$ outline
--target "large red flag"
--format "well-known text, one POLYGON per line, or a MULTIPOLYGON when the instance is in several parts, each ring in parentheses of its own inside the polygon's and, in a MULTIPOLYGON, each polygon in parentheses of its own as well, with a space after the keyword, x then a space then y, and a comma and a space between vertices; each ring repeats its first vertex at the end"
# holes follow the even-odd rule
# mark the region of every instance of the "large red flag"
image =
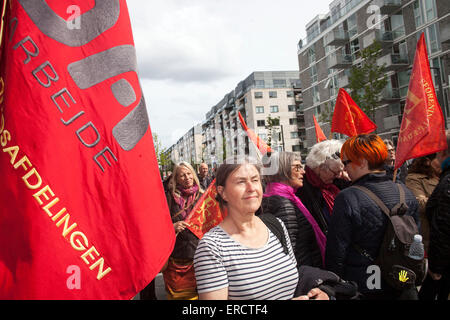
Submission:
POLYGON ((315 115, 313 115, 314 125, 315 125, 316 141, 319 142, 326 140, 328 140, 327 139, 321 128, 318 123, 316 119, 315 115))
POLYGON ((447 149, 444 119, 441 108, 436 97, 431 74, 424 34, 422 33, 417 45, 413 66, 411 74, 406 102, 397 145, 395 168, 399 168, 406 160, 423 156, 447 149))
POLYGON ((175 236, 161 182, 144 100, 137 73, 135 49, 125 0, 88 1, 62 0, 45 1, 19 0, 8 2, 0 68, 1 99, 0 106, 0 299, 130 299, 146 286, 158 273, 173 249, 175 236))
POLYGON ((244 130, 257 148, 263 155, 269 152, 273 152, 271 148, 258 136, 249 128, 248 127, 240 112, 238 112, 238 115, 242 126, 244 130))
POLYGON ((226 216, 226 212, 224 212, 220 209, 219 202, 216 200, 217 192, 214 179, 210 184, 208 188, 199 200, 189 215, 184 221, 189 224, 187 228, 192 232, 200 239, 202 238, 204 234, 212 228, 219 224, 226 216))
POLYGON ((332 120, 331 132, 334 132, 344 134, 350 137, 360 134, 366 134, 374 131, 377 127, 357 105, 348 93, 342 88, 340 88, 336 102, 332 120))

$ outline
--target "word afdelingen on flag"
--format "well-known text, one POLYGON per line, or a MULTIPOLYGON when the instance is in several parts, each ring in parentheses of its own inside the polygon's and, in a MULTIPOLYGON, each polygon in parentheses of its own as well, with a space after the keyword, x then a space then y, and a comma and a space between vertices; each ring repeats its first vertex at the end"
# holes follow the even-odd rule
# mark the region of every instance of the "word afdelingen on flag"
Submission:
POLYGON ((6 127, 3 113, 1 113, 0 140, 2 151, 10 156, 10 164, 18 173, 22 180, 25 187, 29 190, 34 190, 32 196, 41 208, 44 214, 48 216, 57 228, 63 226, 61 233, 62 237, 68 239, 72 248, 77 251, 82 251, 80 258, 88 265, 90 270, 97 269, 97 279, 100 280, 112 270, 109 266, 105 268, 105 261, 94 246, 89 247, 89 243, 88 238, 85 233, 77 229, 77 223, 75 222, 70 224, 70 215, 65 207, 61 208, 60 199, 52 190, 50 186, 44 184, 41 176, 30 160, 27 155, 22 155, 20 151, 20 147, 16 145, 9 146, 8 142, 12 140, 11 134, 6 127))
POLYGON ((0 62, 0 144, 0 170, 2 176, 0 186, 0 299, 130 299, 149 284, 161 269, 175 246, 175 234, 160 177, 144 96, 138 78, 136 56, 126 0, 85 1, 77 0, 17 0, 7 2, 0 62), (66 286, 67 266, 79 265, 83 284, 80 290, 71 290, 66 286), (69 28, 67 8, 74 5, 80 7, 79 28, 69 28))

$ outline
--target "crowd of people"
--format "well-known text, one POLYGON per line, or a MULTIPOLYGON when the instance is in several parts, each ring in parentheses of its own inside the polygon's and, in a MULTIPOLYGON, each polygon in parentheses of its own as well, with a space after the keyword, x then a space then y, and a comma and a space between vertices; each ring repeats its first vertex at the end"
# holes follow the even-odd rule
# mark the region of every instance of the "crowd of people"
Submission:
POLYGON ((337 298, 317 286, 299 294, 298 288, 304 274, 300 267, 307 266, 320 271, 330 271, 343 280, 356 286, 359 299, 399 299, 448 300, 450 290, 450 130, 446 136, 449 149, 413 160, 399 169, 394 183, 395 148, 392 141, 383 140, 376 134, 359 135, 348 139, 343 143, 337 140, 327 140, 313 145, 303 164, 300 154, 292 152, 279 152, 270 154, 268 163, 263 166, 254 159, 236 156, 225 160, 212 176, 206 163, 200 165, 198 175, 190 163, 182 162, 176 165, 171 176, 164 181, 169 208, 177 238, 174 249, 162 271, 168 299, 293 299, 304 300, 311 299, 326 300, 337 298), (367 188, 382 200, 385 206, 391 209, 399 202, 400 193, 404 195, 406 206, 404 214, 412 217, 418 226, 423 239, 428 266, 426 276, 420 286, 412 286, 407 296, 382 280, 378 288, 368 287, 368 269, 379 252, 388 219, 378 204, 358 188, 367 188), (220 207, 226 208, 227 214, 222 222, 210 230, 199 240, 186 226, 185 219, 214 178, 220 207), (264 170, 268 165, 277 170, 264 170))

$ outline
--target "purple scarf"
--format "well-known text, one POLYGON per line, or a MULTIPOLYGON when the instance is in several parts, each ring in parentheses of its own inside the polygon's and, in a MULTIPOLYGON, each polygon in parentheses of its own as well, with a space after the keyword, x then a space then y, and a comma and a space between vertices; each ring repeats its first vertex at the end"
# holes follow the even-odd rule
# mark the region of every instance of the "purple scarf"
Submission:
POLYGON ((175 202, 177 203, 181 210, 178 214, 181 214, 183 221, 189 213, 191 208, 190 208, 193 204, 195 202, 197 193, 199 189, 200 188, 196 185, 195 185, 190 188, 185 189, 180 186, 177 186, 177 190, 180 192, 180 196, 174 193, 172 194, 175 202))
POLYGON ((316 239, 322 258, 323 265, 324 265, 325 255, 326 238, 324 234, 311 214, 301 201, 295 194, 294 188, 285 184, 281 183, 268 183, 266 187, 266 191, 263 196, 268 197, 276 195, 281 196, 288 199, 295 204, 312 226, 316 239))

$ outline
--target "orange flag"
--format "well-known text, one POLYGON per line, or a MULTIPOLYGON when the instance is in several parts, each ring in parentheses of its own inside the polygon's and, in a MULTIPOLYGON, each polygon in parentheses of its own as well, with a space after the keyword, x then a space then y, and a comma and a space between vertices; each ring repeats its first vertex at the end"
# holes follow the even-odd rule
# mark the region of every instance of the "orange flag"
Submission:
POLYGON ((255 145, 258 149, 263 155, 267 153, 268 152, 273 152, 273 150, 259 137, 249 128, 247 126, 240 112, 238 112, 238 115, 242 126, 244 130, 255 145))
POLYGON ((348 93, 341 87, 339 91, 335 106, 332 122, 331 132, 334 132, 344 134, 350 137, 360 134, 364 134, 372 132, 378 128, 357 105, 348 93))
POLYGON ((424 34, 422 33, 417 45, 409 86, 404 112, 399 135, 396 156, 395 169, 399 168, 406 160, 423 156, 447 149, 447 146, 443 113, 436 97, 431 74, 424 34))
POLYGON ((220 209, 219 202, 216 200, 217 192, 214 179, 211 183, 208 188, 199 200, 189 215, 184 221, 190 225, 186 227, 200 239, 202 238, 204 234, 212 228, 219 224, 226 216, 226 212, 224 212, 220 209))
POLYGON ((314 125, 315 123, 315 128, 316 138, 317 142, 321 142, 322 141, 327 140, 327 139, 325 135, 319 125, 317 121, 315 116, 313 114, 314 125))

